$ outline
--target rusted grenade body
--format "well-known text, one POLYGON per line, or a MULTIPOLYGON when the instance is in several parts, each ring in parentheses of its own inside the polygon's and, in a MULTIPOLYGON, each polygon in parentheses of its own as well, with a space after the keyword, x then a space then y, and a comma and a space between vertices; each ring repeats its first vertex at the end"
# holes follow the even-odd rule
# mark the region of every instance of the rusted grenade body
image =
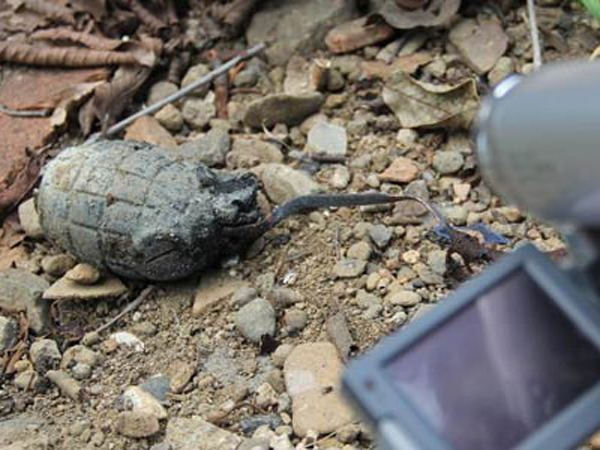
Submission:
POLYGON ((211 170, 203 166, 179 161, 160 148, 139 142, 107 141, 66 149, 46 167, 37 198, 37 204, 42 226, 47 238, 82 261, 130 278, 153 280, 170 280, 183 278, 203 269, 223 256, 240 250, 244 243, 223 233, 224 229, 256 222, 261 217, 256 201, 258 186, 256 179, 250 174, 230 174, 211 170))

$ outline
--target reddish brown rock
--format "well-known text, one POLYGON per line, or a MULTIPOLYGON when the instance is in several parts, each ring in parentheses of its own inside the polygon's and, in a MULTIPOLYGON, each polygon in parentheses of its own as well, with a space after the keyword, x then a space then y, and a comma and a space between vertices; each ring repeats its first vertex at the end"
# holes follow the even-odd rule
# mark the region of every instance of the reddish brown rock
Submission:
POLYGON ((419 169, 413 161, 405 157, 400 157, 395 160, 392 163, 384 172, 379 175, 379 177, 382 181, 386 181, 396 183, 408 183, 416 179, 419 174, 419 169))

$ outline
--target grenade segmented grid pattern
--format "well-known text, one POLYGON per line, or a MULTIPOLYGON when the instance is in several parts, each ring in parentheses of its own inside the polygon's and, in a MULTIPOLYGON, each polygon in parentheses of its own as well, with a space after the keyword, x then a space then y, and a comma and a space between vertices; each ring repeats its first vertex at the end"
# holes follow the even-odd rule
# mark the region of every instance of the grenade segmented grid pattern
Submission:
MULTIPOLYGON (((147 144, 131 142, 120 142, 107 145, 101 143, 86 147, 76 147, 63 151, 46 169, 37 199, 42 226, 49 239, 81 260, 98 267, 104 267, 127 277, 158 280, 182 278, 207 265, 212 257, 210 249, 219 245, 219 224, 214 210, 222 203, 236 213, 237 203, 215 195, 215 188, 231 179, 232 175, 218 175, 205 167, 174 161, 166 152, 147 144)), ((251 197, 256 193, 250 185, 247 195, 251 197)))

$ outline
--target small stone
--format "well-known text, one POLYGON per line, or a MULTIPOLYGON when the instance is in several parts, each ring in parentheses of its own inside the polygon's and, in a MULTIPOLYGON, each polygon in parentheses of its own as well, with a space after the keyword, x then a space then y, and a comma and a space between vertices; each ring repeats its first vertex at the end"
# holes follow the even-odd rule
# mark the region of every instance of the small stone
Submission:
POLYGON ((144 116, 135 120, 127 129, 124 139, 145 142, 155 145, 165 149, 169 149, 177 147, 177 143, 168 130, 164 128, 156 118, 152 116, 144 116))
POLYGON ((273 164, 260 165, 255 169, 264 186, 266 193, 270 200, 275 203, 280 204, 299 196, 319 193, 323 191, 323 187, 312 179, 309 175, 305 173, 282 164, 273 164))
POLYGON ((149 437, 155 434, 159 431, 159 423, 157 417, 151 413, 136 411, 126 411, 119 414, 116 421, 116 430, 118 433, 131 438, 140 438, 149 437))
POLYGON ((246 125, 254 128, 271 127, 279 123, 290 125, 295 125, 300 123, 307 117, 317 112, 325 101, 324 95, 318 93, 300 96, 294 96, 286 94, 271 94, 254 101, 248 107, 244 116, 243 120, 246 125))
POLYGON ((516 68, 514 64, 513 59, 509 57, 500 57, 491 71, 487 75, 490 86, 495 86, 501 81, 509 75, 515 72, 516 68))
POLYGON ((231 151, 227 157, 228 164, 237 168, 250 168, 260 164, 277 163, 282 163, 284 159, 282 152, 276 144, 270 142, 266 142, 259 139, 235 139, 231 151))
POLYGON ((185 121, 193 130, 202 130, 206 128, 212 119, 216 117, 216 108, 214 102, 215 95, 211 90, 204 99, 192 98, 185 101, 183 105, 182 114, 185 121))
POLYGON ((283 309, 303 301, 302 296, 297 292, 289 288, 281 287, 276 287, 268 290, 266 297, 275 307, 279 309, 283 309))
POLYGON ((337 92, 342 91, 345 85, 345 81, 344 77, 339 70, 333 69, 328 71, 327 82, 327 90, 331 92, 337 92))
POLYGON ((286 69, 286 77, 284 81, 284 93, 291 95, 309 95, 314 92, 322 90, 326 82, 326 68, 321 64, 315 61, 309 62, 301 56, 293 55, 288 62, 286 69))
POLYGON ((81 285, 90 285, 94 284, 99 281, 101 276, 100 271, 88 264, 80 263, 74 267, 65 274, 65 278, 68 280, 81 285))
POLYGON ((413 161, 405 157, 397 157, 386 170, 379 175, 379 177, 382 181, 386 181, 396 183, 407 183, 416 179, 419 174, 419 169, 413 161))
POLYGON ((508 37, 500 25, 496 21, 488 20, 482 20, 478 22, 472 19, 463 19, 453 26, 449 34, 450 42, 454 45, 470 67, 480 74, 486 73, 492 69, 498 60, 506 51, 508 44, 508 37))
MULTIPOLYGON (((186 87, 206 75, 210 70, 208 66, 204 64, 198 64, 189 68, 182 80, 181 84, 181 88, 186 87)), ((201 86, 200 86, 192 91, 191 95, 199 97, 203 97, 207 94, 210 87, 211 83, 207 83, 201 86)))
POLYGON ((444 283, 444 280, 442 276, 436 273, 428 266, 422 263, 418 263, 413 267, 418 276, 421 281, 427 285, 440 285, 444 283))
POLYGON ((293 428, 295 433, 301 437, 306 436, 309 430, 313 430, 319 434, 325 434, 336 430, 353 420, 353 415, 346 403, 342 400, 339 383, 343 365, 333 344, 326 342, 302 344, 296 347, 288 357, 284 367, 284 374, 287 391, 292 398, 293 428))
POLYGON ((237 74, 234 80, 234 85, 237 87, 250 87, 255 86, 259 78, 259 73, 260 75, 259 69, 255 66, 249 66, 244 69, 237 74))
POLYGON ((367 266, 367 262, 363 260, 344 258, 337 262, 333 269, 333 275, 337 278, 355 278, 363 274, 367 266))
POLYGON ((514 207, 506 206, 507 207, 502 207, 495 209, 509 222, 518 222, 523 220, 524 216, 518 208, 514 207))
POLYGON ((150 450, 173 450, 172 446, 170 444, 166 443, 163 442, 163 443, 156 444, 151 447, 150 446, 150 450))
POLYGON ((229 132, 221 128, 213 128, 205 135, 199 139, 184 143, 170 153, 175 155, 177 159, 196 164, 203 164, 209 167, 221 167, 225 165, 227 155, 230 151, 231 143, 229 132))
POLYGON ((33 239, 40 239, 44 237, 44 233, 41 226, 34 199, 32 198, 20 204, 18 208, 19 221, 27 236, 33 239))
POLYGON ((310 130, 307 137, 307 143, 305 148, 305 152, 334 157, 345 157, 347 150, 347 138, 345 128, 322 121, 318 121, 310 130))
POLYGON ((179 132, 183 128, 184 122, 183 116, 180 110, 171 104, 168 104, 158 111, 154 116, 159 123, 166 129, 172 132, 179 132))
POLYGON ((294 450, 294 447, 291 442, 289 436, 284 434, 282 435, 278 435, 273 437, 270 441, 269 445, 272 450, 294 450))
POLYGON ((456 151, 439 151, 435 153, 433 160, 433 166, 435 170, 444 175, 449 174, 455 173, 462 167, 464 162, 464 158, 462 154, 456 151))
POLYGON ((107 276, 103 278, 97 283, 93 285, 82 285, 68 279, 65 276, 57 281, 43 293, 43 298, 47 300, 56 300, 71 299, 86 300, 102 298, 115 298, 127 292, 127 287, 117 278, 113 276, 107 276))
POLYGON ((182 392, 196 373, 196 365, 191 363, 179 360, 176 360, 174 363, 170 364, 167 370, 167 374, 171 382, 171 391, 176 394, 178 394, 182 392))
POLYGON ((465 225, 467 217, 469 212, 468 209, 461 205, 453 205, 448 207, 444 208, 444 213, 448 221, 453 224, 458 225, 465 225))
POLYGON ((150 89, 150 91, 146 102, 148 105, 152 105, 164 99, 178 91, 178 86, 172 82, 166 81, 159 81, 153 85, 150 89))
POLYGON ((298 309, 290 309, 285 312, 283 319, 286 329, 291 335, 300 331, 307 325, 308 321, 308 316, 306 312, 298 309))
POLYGON ((275 65, 284 65, 292 55, 301 54, 311 54, 315 50, 322 47, 324 38, 327 32, 335 26, 350 20, 356 16, 356 7, 354 3, 343 0, 286 0, 288 1, 271 3, 266 7, 260 8, 252 17, 251 23, 246 30, 247 41, 251 45, 267 41, 276 37, 272 43, 265 51, 270 62, 275 65))
POLYGON ((52 276, 57 277, 61 277, 68 271, 75 266, 76 262, 71 256, 64 254, 57 255, 53 255, 42 258, 41 263, 42 268, 44 272, 52 276))
POLYGON ((2 316, 0 316, 0 355, 12 348, 16 344, 18 337, 18 329, 17 322, 12 319, 2 316))
POLYGON ((235 316, 235 324, 241 334, 250 341, 259 344, 263 336, 267 335, 272 336, 275 334, 276 322, 275 310, 269 301, 261 298, 257 298, 240 309, 235 316))
POLYGON ((225 300, 234 294, 237 290, 245 285, 243 281, 230 276, 225 272, 214 272, 203 275, 201 279, 195 294, 194 304, 192 309, 192 313, 195 317, 199 317, 215 305, 225 300))
POLYGON ((130 386, 125 391, 122 396, 125 408, 126 408, 135 412, 140 412, 155 416, 158 420, 167 418, 167 412, 165 409, 154 396, 150 394, 138 386, 130 386))
POLYGON ((421 300, 421 296, 417 292, 406 290, 399 290, 390 293, 386 296, 385 301, 394 305, 398 305, 406 307, 417 305, 421 300))
POLYGON ((443 250, 435 250, 430 252, 428 256, 428 264, 434 272, 440 275, 445 275, 447 268, 446 264, 447 256, 447 251, 443 250))
POLYGON ((348 98, 348 96, 345 92, 340 94, 331 94, 327 96, 324 107, 328 109, 333 109, 340 108, 345 104, 348 98))
POLYGON ((346 256, 351 259, 366 261, 370 259, 372 252, 371 246, 366 241, 361 241, 354 244, 348 249, 346 256))
POLYGON ((352 423, 344 426, 338 430, 336 434, 339 441, 345 444, 349 444, 356 441, 361 432, 361 428, 359 424, 352 423))
POLYGON ((283 344, 278 346, 276 350, 271 354, 271 358, 275 367, 282 368, 287 358, 294 348, 293 344, 283 344))
POLYGON ((130 349, 136 352, 143 352, 145 348, 144 343, 138 338, 134 335, 130 333, 121 331, 112 334, 109 339, 115 343, 118 346, 130 349))
POLYGON ((157 374, 148 378, 138 386, 145 391, 150 394, 159 401, 163 402, 167 401, 167 396, 170 391, 171 385, 171 380, 167 377, 161 374, 157 374))
MULTIPOLYGON (((248 439, 241 444, 236 450, 270 450, 269 440, 261 439, 248 439)), ((245 429, 254 430, 253 424, 249 425, 244 424, 249 421, 253 422, 254 417, 252 417, 248 419, 243 419, 240 423, 240 427, 243 433, 245 429)))
POLYGON ((325 42, 328 50, 333 53, 346 53, 375 44, 386 41, 394 35, 396 30, 384 21, 371 21, 366 16, 342 24, 330 30, 325 38, 325 42))
POLYGON ((349 170, 343 166, 339 166, 335 168, 330 181, 330 185, 337 189, 345 189, 349 185, 351 176, 349 170))
POLYGON ((99 343, 101 342, 101 338, 100 334, 94 331, 86 333, 82 339, 82 344, 88 346, 94 345, 99 343))
POLYGON ((211 450, 215 449, 224 450, 238 450, 240 446, 245 440, 239 436, 218 427, 208 422, 197 416, 187 417, 188 418, 178 417, 170 419, 167 426, 165 442, 171 445, 173 449, 182 450, 211 450))
POLYGON ((43 382, 42 378, 33 370, 27 370, 20 373, 15 377, 14 382, 18 389, 25 390, 40 391, 47 387, 47 384, 43 382))
POLYGON ((417 131, 408 128, 404 128, 399 130, 396 136, 396 142, 398 146, 402 149, 407 149, 411 147, 416 141, 418 137, 417 131))
POLYGON ((357 293, 356 300, 357 305, 362 309, 365 310, 363 314, 363 318, 367 320, 373 319, 379 315, 383 309, 382 302, 380 298, 363 290, 359 290, 357 293))
POLYGON ((36 334, 43 334, 49 331, 51 320, 49 303, 42 298, 43 292, 49 287, 49 283, 42 278, 22 269, 7 269, 0 272, 0 307, 4 308, 9 311, 16 311, 14 312, 26 311, 30 327, 36 334))
POLYGON ((258 293, 256 289, 248 286, 243 286, 236 290, 231 298, 231 302, 234 306, 241 307, 258 297, 258 293))
POLYGON ((29 352, 31 360, 38 372, 43 374, 49 370, 59 367, 61 360, 61 354, 55 341, 50 339, 40 339, 32 344, 29 352))
POLYGON ((46 377, 59 388, 62 393, 68 397, 72 399, 77 401, 81 399, 82 389, 80 383, 70 376, 65 372, 61 370, 51 370, 46 373, 46 377))
POLYGON ((79 363, 81 364, 85 364, 91 367, 95 367, 101 359, 101 355, 99 353, 92 350, 83 345, 76 345, 67 349, 64 353, 60 366, 63 369, 68 369, 79 363))
POLYGON ((92 368, 87 364, 77 363, 71 370, 71 372, 73 376, 76 380, 84 380, 90 378, 92 372, 92 368))
POLYGON ((255 402, 258 407, 265 409, 276 404, 277 402, 277 393, 272 386, 268 383, 262 383, 256 390, 255 402))
POLYGON ((385 249, 389 244, 392 239, 393 233, 391 229, 383 225, 375 225, 369 229, 369 236, 374 244, 380 249, 385 249))

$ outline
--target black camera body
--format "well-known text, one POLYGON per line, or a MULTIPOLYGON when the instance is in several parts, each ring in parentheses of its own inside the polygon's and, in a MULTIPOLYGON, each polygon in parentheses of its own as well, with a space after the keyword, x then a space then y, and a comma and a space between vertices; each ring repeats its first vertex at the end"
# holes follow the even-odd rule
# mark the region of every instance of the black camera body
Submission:
POLYGON ((598 118, 600 67, 596 62, 550 64, 528 78, 510 78, 501 83, 483 104, 477 122, 476 142, 480 165, 489 183, 510 202, 560 225, 570 243, 573 263, 569 269, 561 268, 532 245, 525 245, 505 257, 459 288, 428 314, 408 324, 349 366, 343 378, 343 390, 374 428, 385 450, 512 450, 572 449, 600 428, 600 299, 598 285, 600 206, 600 126, 598 118))

